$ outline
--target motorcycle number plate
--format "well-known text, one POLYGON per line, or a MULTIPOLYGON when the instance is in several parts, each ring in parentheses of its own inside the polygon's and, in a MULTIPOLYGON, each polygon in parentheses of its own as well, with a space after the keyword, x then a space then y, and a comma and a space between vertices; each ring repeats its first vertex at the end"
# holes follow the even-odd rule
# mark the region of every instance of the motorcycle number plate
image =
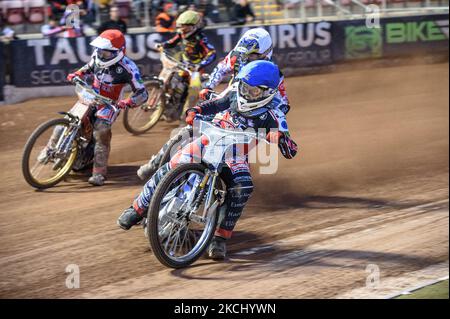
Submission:
POLYGON ((89 106, 79 102, 77 102, 71 109, 69 112, 71 114, 78 117, 79 119, 83 120, 86 115, 87 115, 89 110, 89 106))

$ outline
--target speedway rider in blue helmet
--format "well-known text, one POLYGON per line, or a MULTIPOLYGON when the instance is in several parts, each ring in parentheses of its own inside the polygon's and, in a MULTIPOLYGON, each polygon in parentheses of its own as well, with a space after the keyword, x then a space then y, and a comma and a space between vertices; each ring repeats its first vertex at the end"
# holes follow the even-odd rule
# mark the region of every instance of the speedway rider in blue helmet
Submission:
MULTIPOLYGON (((243 34, 236 45, 221 62, 219 62, 210 75, 209 81, 205 83, 204 88, 199 94, 200 98, 205 100, 210 92, 218 86, 226 76, 231 76, 230 84, 237 81, 237 75, 242 68, 247 64, 253 61, 262 60, 272 61, 273 49, 273 42, 269 33, 263 28, 259 27, 250 29, 243 34)), ((290 108, 284 81, 284 77, 280 72, 280 79, 277 96, 283 103, 280 105, 280 109, 286 114, 289 112, 290 108)))
MULTIPOLYGON (((225 91, 220 94, 224 95, 227 90, 231 89, 231 86, 238 81, 237 76, 242 68, 251 62, 260 60, 271 61, 273 52, 273 42, 271 36, 264 28, 253 28, 245 32, 240 39, 233 50, 216 66, 204 88, 199 95, 200 99, 206 100, 213 89, 218 86, 225 76, 231 75, 230 85, 225 91)), ((139 167, 137 174, 141 180, 148 180, 160 165, 166 150, 170 144, 169 140, 160 150, 157 154, 153 155, 147 163, 139 167)), ((284 77, 280 71, 279 78, 280 78, 277 91, 275 98, 279 100, 278 107, 285 115, 289 112, 290 108, 289 102, 286 91, 284 81, 284 77)), ((176 135, 173 139, 179 139, 176 135)), ((185 133, 185 130, 179 133, 185 133)))
MULTIPOLYGON (((266 133, 266 138, 272 143, 277 143, 284 157, 290 159, 297 154, 297 145, 290 137, 285 115, 279 108, 280 101, 276 96, 280 78, 278 67, 270 61, 259 61, 248 63, 237 75, 238 80, 224 97, 204 102, 187 111, 186 123, 192 125, 196 115, 215 115, 212 122, 225 129, 246 129, 251 128, 255 130, 264 129, 266 133)), ((227 166, 222 170, 221 177, 227 186, 227 194, 221 210, 224 217, 216 230, 215 235, 208 249, 208 256, 213 259, 223 259, 226 255, 226 239, 230 238, 233 230, 253 190, 253 185, 247 156, 241 156, 226 161, 227 166)), ((166 173, 180 163, 191 162, 194 157, 193 150, 203 149, 201 138, 197 138, 175 154, 170 161, 160 168, 156 172, 146 184, 140 194, 134 201, 130 208, 126 209, 118 219, 117 223, 123 229, 127 230, 141 221, 146 214, 153 194, 158 184, 166 173)))

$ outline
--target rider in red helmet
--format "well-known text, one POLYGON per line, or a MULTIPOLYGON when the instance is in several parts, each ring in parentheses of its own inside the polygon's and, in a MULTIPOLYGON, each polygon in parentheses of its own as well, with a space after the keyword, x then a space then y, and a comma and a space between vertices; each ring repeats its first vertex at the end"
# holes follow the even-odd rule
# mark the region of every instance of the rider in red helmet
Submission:
MULTIPOLYGON (((93 88, 100 94, 117 102, 117 106, 121 109, 137 107, 146 102, 148 95, 138 68, 133 61, 126 57, 125 52, 125 48, 126 44, 124 35, 118 30, 106 30, 99 35, 95 40, 90 43, 95 49, 91 59, 87 64, 77 71, 68 75, 67 79, 72 82, 75 77, 85 79, 89 77, 93 78, 93 88), (129 84, 133 92, 132 96, 123 100, 123 89, 129 84)), ((110 150, 111 134, 111 127, 118 114, 107 105, 104 105, 97 108, 95 115, 94 130, 95 147, 94 150, 94 163, 92 175, 88 181, 91 185, 99 186, 103 185, 106 178, 107 170, 107 164, 110 150)))

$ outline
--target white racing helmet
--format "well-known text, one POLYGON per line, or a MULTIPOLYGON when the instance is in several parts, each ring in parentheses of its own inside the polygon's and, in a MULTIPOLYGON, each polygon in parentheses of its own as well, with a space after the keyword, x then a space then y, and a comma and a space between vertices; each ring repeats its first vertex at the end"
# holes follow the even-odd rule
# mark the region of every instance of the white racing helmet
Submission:
POLYGON ((120 61, 124 57, 125 53, 125 38, 123 34, 118 30, 106 30, 89 44, 95 48, 93 55, 95 65, 100 68, 106 68, 111 66, 120 61))
POLYGON ((253 28, 244 33, 244 34, 239 41, 234 50, 247 57, 251 54, 256 54, 260 56, 259 59, 263 59, 270 60, 272 56, 273 50, 273 43, 270 34, 263 28, 253 28))

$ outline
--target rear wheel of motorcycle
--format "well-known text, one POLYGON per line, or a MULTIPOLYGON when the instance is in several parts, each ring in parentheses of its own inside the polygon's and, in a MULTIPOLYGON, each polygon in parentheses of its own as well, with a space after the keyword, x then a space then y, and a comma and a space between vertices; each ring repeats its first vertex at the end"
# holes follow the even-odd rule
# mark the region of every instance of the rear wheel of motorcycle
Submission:
POLYGON ((43 189, 52 187, 59 183, 71 170, 78 153, 77 141, 75 139, 71 146, 71 151, 66 158, 42 162, 38 159, 46 146, 55 129, 67 129, 63 132, 68 132, 71 123, 68 119, 62 118, 54 119, 44 123, 35 130, 29 138, 24 148, 22 159, 22 173, 27 183, 33 187, 39 189, 43 189))
MULTIPOLYGON (((163 242, 160 233, 160 227, 170 224, 160 225, 160 214, 161 204, 164 198, 172 188, 170 187, 184 176, 194 173, 204 177, 206 168, 203 164, 191 163, 189 164, 181 164, 176 168, 168 173, 159 183, 152 198, 148 212, 147 225, 147 232, 151 248, 154 254, 161 263, 166 266, 172 268, 183 268, 188 266, 201 257, 207 248, 214 234, 216 228, 218 217, 217 210, 209 213, 203 231, 195 229, 195 222, 191 221, 185 229, 184 236, 188 238, 187 247, 192 247, 187 251, 185 255, 180 256, 176 256, 177 250, 177 242, 174 244, 168 240, 172 237, 169 235, 167 240, 163 242), (169 251, 165 245, 175 245, 175 252, 169 251)), ((202 212, 204 202, 197 211, 202 212)))
POLYGON ((124 110, 123 122, 126 130, 135 135, 139 135, 146 132, 156 125, 163 113, 165 108, 165 94, 164 90, 159 83, 152 81, 154 82, 149 82, 145 85, 149 94, 148 102, 143 105, 135 108, 128 108, 124 110))

